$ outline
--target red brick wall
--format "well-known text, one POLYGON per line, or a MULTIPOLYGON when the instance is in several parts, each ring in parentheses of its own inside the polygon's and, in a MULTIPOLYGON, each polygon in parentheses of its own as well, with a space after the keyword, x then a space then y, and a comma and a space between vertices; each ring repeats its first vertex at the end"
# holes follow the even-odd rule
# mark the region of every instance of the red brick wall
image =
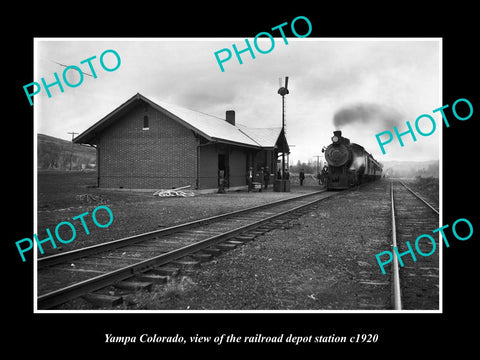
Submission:
POLYGON ((117 120, 100 135, 99 148, 99 186, 105 188, 163 189, 188 185, 194 190, 196 178, 196 139, 192 131, 158 111, 150 107, 145 109, 143 103, 136 106, 130 111, 117 120), (149 117, 149 130, 143 130, 144 114, 149 117))
POLYGON ((199 189, 210 189, 218 187, 218 154, 216 149, 214 145, 208 145, 200 147, 200 158, 199 181, 199 189))

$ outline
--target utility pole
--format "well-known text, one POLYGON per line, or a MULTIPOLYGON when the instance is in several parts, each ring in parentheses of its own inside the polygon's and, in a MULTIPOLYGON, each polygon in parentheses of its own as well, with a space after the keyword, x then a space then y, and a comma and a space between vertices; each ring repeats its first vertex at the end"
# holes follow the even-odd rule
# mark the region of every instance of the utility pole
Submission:
POLYGON ((70 157, 70 169, 69 169, 71 172, 72 168, 72 163, 73 147, 73 140, 75 135, 80 133, 71 132, 68 132, 68 134, 72 134, 71 152, 70 157))
POLYGON ((316 165, 316 171, 317 169, 316 174, 320 173, 319 172, 319 158, 322 156, 318 155, 316 155, 312 157, 316 157, 317 160, 316 165))

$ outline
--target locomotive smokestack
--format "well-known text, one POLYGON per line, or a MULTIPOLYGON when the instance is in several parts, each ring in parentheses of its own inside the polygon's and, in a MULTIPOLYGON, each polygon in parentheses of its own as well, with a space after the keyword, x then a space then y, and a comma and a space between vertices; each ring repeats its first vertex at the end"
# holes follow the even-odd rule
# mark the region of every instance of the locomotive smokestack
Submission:
POLYGON ((334 136, 341 137, 342 136, 342 132, 339 130, 333 132, 334 136))

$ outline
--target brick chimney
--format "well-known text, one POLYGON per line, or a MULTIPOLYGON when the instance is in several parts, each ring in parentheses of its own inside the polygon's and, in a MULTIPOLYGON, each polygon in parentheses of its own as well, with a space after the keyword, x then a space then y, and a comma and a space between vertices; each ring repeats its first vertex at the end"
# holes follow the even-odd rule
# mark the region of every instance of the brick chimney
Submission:
POLYGON ((233 110, 227 110, 226 113, 226 121, 231 124, 234 125, 235 125, 235 111, 233 110))

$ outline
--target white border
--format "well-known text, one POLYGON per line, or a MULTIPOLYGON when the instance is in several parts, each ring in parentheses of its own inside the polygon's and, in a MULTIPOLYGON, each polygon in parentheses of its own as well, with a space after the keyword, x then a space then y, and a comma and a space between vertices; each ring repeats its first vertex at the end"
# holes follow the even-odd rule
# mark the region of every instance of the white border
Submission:
MULTIPOLYGON (((33 291, 33 303, 34 313, 48 313, 53 314, 70 313, 117 314, 217 314, 230 314, 234 313, 247 314, 263 313, 274 314, 357 314, 389 314, 394 313, 399 314, 414 313, 439 314, 443 313, 443 247, 439 233, 439 310, 433 310, 38 310, 37 305, 37 267, 38 251, 34 250, 33 265, 34 286, 33 291)), ((172 41, 176 42, 183 41, 244 41, 244 38, 124 38, 34 38, 34 79, 38 79, 37 54, 39 41, 110 41, 114 42, 121 41, 172 41)), ((351 38, 295 38, 287 37, 287 41, 324 41, 328 42, 357 41, 439 41, 439 96, 440 100, 439 107, 443 105, 443 38, 439 37, 425 38, 377 38, 373 37, 351 38)), ((36 97, 34 104, 34 137, 33 141, 34 147, 34 202, 33 206, 34 212, 34 231, 38 234, 37 211, 37 160, 37 121, 38 117, 37 108, 41 97, 36 97)), ((443 126, 439 126, 440 130, 439 139, 439 205, 440 209, 439 228, 443 223, 443 126)), ((275 41, 283 39, 280 37, 275 37, 275 41)))

